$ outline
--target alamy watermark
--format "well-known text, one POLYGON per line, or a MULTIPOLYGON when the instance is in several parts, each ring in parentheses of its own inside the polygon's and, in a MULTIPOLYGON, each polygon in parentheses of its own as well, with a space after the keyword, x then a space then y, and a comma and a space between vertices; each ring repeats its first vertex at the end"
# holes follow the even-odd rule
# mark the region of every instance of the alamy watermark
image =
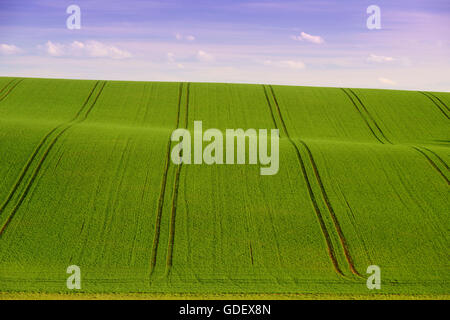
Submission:
POLYGON ((367 269, 366 273, 370 275, 366 281, 366 285, 369 290, 377 289, 381 289, 381 270, 379 266, 375 265, 369 265, 367 269))
POLYGON ((381 29, 381 10, 379 6, 375 5, 371 5, 366 9, 367 14, 371 14, 370 15, 367 19, 366 25, 369 30, 381 29))
POLYGON ((248 157, 248 164, 259 164, 266 167, 260 167, 260 175, 276 175, 279 169, 279 129, 272 129, 270 132, 270 155, 268 147, 268 129, 262 129, 257 130, 253 129, 225 129, 225 149, 224 146, 224 134, 218 129, 211 128, 203 132, 203 126, 202 121, 194 121, 193 142, 190 130, 184 129, 176 129, 171 136, 171 142, 180 142, 174 146, 171 152, 171 159, 174 164, 205 164, 209 165, 216 164, 245 164, 248 157), (209 143, 203 149, 203 142, 209 143), (192 148, 193 150, 193 162, 192 159, 192 148), (246 152, 248 144, 248 155, 246 152))
POLYGON ((75 265, 72 265, 67 268, 66 273, 71 274, 68 278, 66 282, 66 285, 68 289, 72 290, 77 289, 81 289, 81 272, 80 267, 75 265))
POLYGON ((66 13, 71 15, 66 19, 66 25, 69 30, 80 29, 81 29, 81 10, 79 6, 77 5, 71 5, 67 7, 66 12, 66 13))

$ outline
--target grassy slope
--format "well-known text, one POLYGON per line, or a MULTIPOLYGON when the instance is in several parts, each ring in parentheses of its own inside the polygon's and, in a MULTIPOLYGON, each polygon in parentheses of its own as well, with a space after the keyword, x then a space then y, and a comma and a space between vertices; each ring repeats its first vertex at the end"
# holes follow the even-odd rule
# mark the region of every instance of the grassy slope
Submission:
MULTIPOLYGON (((411 292, 415 290, 448 291, 449 274, 447 250, 450 244, 448 237, 449 222, 444 213, 448 211, 448 171, 444 169, 450 157, 444 143, 439 143, 440 147, 435 147, 435 142, 448 140, 448 119, 424 96, 414 92, 379 90, 354 90, 364 106, 353 106, 353 110, 347 109, 340 104, 343 90, 331 89, 298 88, 280 87, 276 90, 282 108, 299 145, 301 135, 314 156, 325 192, 338 221, 356 269, 363 273, 367 265, 376 264, 382 267, 384 280, 393 285, 394 291, 411 292), (314 109, 322 112, 321 119, 332 119, 332 114, 351 117, 355 114, 359 115, 344 129, 340 127, 344 121, 329 121, 325 141, 316 136, 324 126, 304 125, 300 118, 304 110, 314 115, 314 109), (321 100, 311 96, 314 91, 321 92, 328 98, 321 100), (436 169, 420 151, 424 151, 440 170, 436 169), (439 161, 430 150, 439 152, 443 154, 439 161), (340 105, 342 110, 336 110, 340 105)), ((353 104, 346 104, 348 109, 353 104)))
POLYGON ((421 93, 379 90, 354 90, 246 85, 107 82, 27 79, 18 84, 11 78, 0 79, 0 153, 4 155, 0 169, 0 202, 6 203, 0 211, 0 226, 5 226, 0 239, 0 291, 30 291, 65 292, 66 266, 77 263, 83 271, 83 288, 86 292, 243 293, 353 294, 360 297, 366 296, 365 269, 370 263, 382 267, 383 294, 448 294, 448 206, 448 93, 435 93, 431 98, 421 93), (203 120, 204 128, 279 128, 282 139, 280 143, 280 171, 276 176, 260 177, 258 166, 176 166, 167 162, 168 138, 175 127, 193 128, 193 120, 203 120))
MULTIPOLYGON (((340 283, 341 279, 336 275, 328 257, 313 210, 310 205, 304 181, 299 174, 294 153, 288 143, 282 141, 280 148, 280 171, 276 176, 260 177, 258 166, 182 166, 179 206, 175 229, 176 233, 172 281, 190 279, 205 279, 201 282, 211 290, 225 290, 265 291, 269 288, 275 292, 302 287, 306 290, 322 283, 340 283)), ((204 127, 229 128, 274 128, 263 90, 261 86, 194 84, 190 88, 189 129, 194 119, 204 119, 204 127)))

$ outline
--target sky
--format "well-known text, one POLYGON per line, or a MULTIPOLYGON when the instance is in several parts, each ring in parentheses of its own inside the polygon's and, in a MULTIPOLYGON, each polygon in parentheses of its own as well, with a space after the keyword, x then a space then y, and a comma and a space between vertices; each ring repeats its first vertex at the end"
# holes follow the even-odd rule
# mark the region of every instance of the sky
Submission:
POLYGON ((123 0, 0 0, 0 76, 151 81, 171 81, 260 83, 311 86, 351 87, 443 91, 450 92, 450 0, 305 0, 301 1, 289 0, 123 0), (69 29, 66 22, 71 15, 66 9, 72 4, 80 8, 80 29, 69 29), (371 5, 380 7, 380 29, 369 29, 366 22, 371 15, 366 9, 371 5))

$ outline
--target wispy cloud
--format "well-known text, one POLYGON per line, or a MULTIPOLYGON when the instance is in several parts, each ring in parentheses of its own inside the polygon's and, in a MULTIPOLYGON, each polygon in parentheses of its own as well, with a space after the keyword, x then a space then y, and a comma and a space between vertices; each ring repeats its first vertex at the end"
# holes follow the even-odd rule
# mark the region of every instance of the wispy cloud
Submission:
POLYGON ((0 44, 0 55, 10 55, 19 54, 23 52, 23 50, 16 46, 11 44, 0 44))
POLYGON ((47 54, 54 57, 70 57, 93 58, 102 58, 121 59, 128 58, 132 57, 132 54, 126 50, 120 49, 116 46, 105 44, 101 42, 91 40, 86 42, 74 41, 70 44, 54 43, 52 41, 48 41, 45 45, 38 47, 42 50, 47 54))
POLYGON ((303 69, 305 68, 305 64, 301 61, 295 60, 282 60, 278 61, 266 60, 265 62, 264 60, 264 65, 268 66, 272 66, 284 68, 299 69, 303 69))
POLYGON ((167 54, 167 58, 169 62, 170 63, 174 63, 175 61, 175 57, 174 53, 170 52, 168 53, 167 54))
POLYGON ((171 52, 167 53, 167 59, 169 63, 169 64, 177 66, 180 69, 184 69, 184 65, 180 63, 179 64, 176 60, 175 54, 171 52))
POLYGON ((295 35, 291 36, 292 39, 298 41, 305 41, 310 42, 316 44, 320 44, 324 43, 324 39, 322 37, 318 36, 311 35, 307 33, 303 32, 300 32, 302 33, 298 36, 295 35))
POLYGON ((396 59, 392 57, 386 56, 376 55, 371 53, 367 59, 368 62, 382 63, 391 62, 395 61, 396 59))
POLYGON ((214 56, 202 50, 199 50, 197 53, 197 59, 202 62, 211 62, 215 60, 214 56))
POLYGON ((384 77, 380 77, 379 76, 378 81, 381 83, 386 85, 393 86, 397 85, 397 82, 394 81, 390 79, 384 77))
POLYGON ((184 40, 191 41, 195 41, 196 39, 196 37, 192 35, 183 35, 179 33, 177 33, 176 35, 175 33, 175 38, 179 41, 184 40))

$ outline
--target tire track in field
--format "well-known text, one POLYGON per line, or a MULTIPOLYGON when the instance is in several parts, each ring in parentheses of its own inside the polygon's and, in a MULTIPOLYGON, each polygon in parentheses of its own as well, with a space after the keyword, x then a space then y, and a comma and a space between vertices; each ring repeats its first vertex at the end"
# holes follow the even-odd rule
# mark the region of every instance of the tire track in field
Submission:
MULTIPOLYGON (((171 145, 172 143, 170 134, 166 149, 166 158, 164 166, 164 171, 162 179, 160 193, 158 201, 158 205, 157 209, 155 225, 155 231, 152 250, 150 269, 150 277, 153 273, 156 265, 157 254, 159 242, 160 234, 161 221, 164 203, 165 194, 167 186, 167 177, 170 165, 170 161, 171 145)), ((179 92, 177 113, 176 126, 174 127, 179 128, 180 118, 181 106, 183 87, 183 83, 180 83, 179 92)))
POLYGON ((449 113, 450 111, 449 107, 438 97, 438 96, 431 92, 428 92, 428 94, 437 99, 444 107, 449 113))
MULTIPOLYGON (((274 95, 272 86, 270 86, 275 103, 278 115, 281 122, 282 129, 291 144, 294 148, 298 160, 301 168, 302 174, 307 186, 308 193, 318 220, 321 230, 326 242, 328 254, 331 261, 336 272, 337 273, 342 276, 345 277, 344 273, 341 270, 336 257, 335 250, 328 231, 325 224, 322 214, 320 210, 311 185, 309 178, 307 174, 306 167, 299 150, 297 146, 290 136, 288 132, 280 111, 279 107, 274 95)), ((263 87, 275 127, 278 128, 273 112, 268 94, 265 85, 263 87)))
MULTIPOLYGON (((263 84, 263 89, 267 102, 267 104, 275 129, 279 129, 279 128, 276 122, 274 114, 272 109, 270 100, 265 86, 263 84)), ((277 251, 277 256, 280 266, 281 268, 282 266, 282 260, 280 252, 280 248, 278 240, 275 243, 277 251)), ((271 213, 272 210, 266 205, 266 209, 268 210, 268 213, 271 224, 271 228, 274 233, 275 233, 275 231, 272 214, 271 213)), ((279 281, 277 277, 276 280, 279 285, 279 281)), ((262 192, 261 188, 260 189, 262 192)))
POLYGON ((349 220, 351 223, 355 231, 355 233, 358 239, 362 245, 364 253, 365 253, 367 259, 368 265, 372 265, 373 264, 373 260, 371 257, 370 251, 369 251, 363 236, 361 236, 359 232, 356 232, 357 228, 357 225, 355 216, 353 210, 343 192, 342 195, 345 201, 347 207, 350 213, 351 218, 349 220))
POLYGON ((439 167, 434 160, 427 155, 424 150, 426 150, 433 154, 444 166, 447 170, 449 169, 448 165, 434 152, 424 147, 418 146, 411 146, 412 150, 413 149, 422 155, 427 161, 437 172, 445 180, 447 184, 449 184, 449 180, 442 171, 439 167))
POLYGON ((348 92, 343 88, 341 88, 341 89, 350 100, 354 106, 369 129, 374 137, 382 144, 384 144, 384 143, 378 136, 374 131, 365 117, 359 108, 356 103, 348 92))
MULTIPOLYGON (((356 269, 354 262, 349 250, 348 244, 341 227, 336 214, 332 206, 318 170, 318 168, 314 159, 311 151, 307 144, 303 140, 299 139, 299 141, 307 152, 310 163, 311 163, 316 180, 320 188, 322 197, 330 215, 332 219, 333 223, 338 235, 340 242, 344 252, 345 258, 349 266, 351 273, 359 277, 362 277, 360 273, 356 269)), ((287 129, 281 113, 281 110, 275 94, 274 90, 272 86, 270 86, 271 92, 280 118, 284 129, 287 134, 287 129)), ((290 138, 289 138, 292 142, 295 146, 295 142, 290 138)))
MULTIPOLYGON (((178 201, 179 179, 183 163, 181 162, 177 167, 173 189, 172 206, 170 221, 169 232, 169 236, 167 252, 166 269, 166 276, 170 275, 171 270, 173 262, 173 254, 174 244, 175 230, 176 214, 178 201)), ((187 129, 188 127, 189 109, 190 87, 190 83, 188 83, 186 89, 186 109, 184 123, 184 128, 187 129)))
POLYGON ((357 100, 364 110, 366 114, 370 119, 373 123, 381 135, 384 139, 386 141, 390 144, 393 144, 386 136, 374 118, 363 103, 360 98, 352 89, 348 88, 347 87, 348 92, 349 90, 357 100))
MULTIPOLYGON (((18 86, 20 83, 24 81, 24 79, 21 79, 14 84, 1 96, 0 97, 0 102, 4 100, 11 92, 14 88, 18 86)), ((6 88, 12 81, 8 83, 8 85, 3 88, 2 91, 6 89, 6 88)), ((12 79, 15 80, 17 79, 12 79)))
MULTIPOLYGON (((104 188, 108 195, 104 212, 105 213, 103 219, 99 239, 102 239, 103 243, 99 251, 102 255, 106 252, 107 242, 105 237, 109 231, 116 212, 115 210, 118 206, 118 199, 122 189, 130 158, 136 145, 132 136, 129 136, 125 139, 126 143, 120 142, 121 136, 117 136, 118 141, 117 145, 119 145, 118 152, 112 152, 120 154, 120 158, 116 165, 114 172, 112 175, 116 180, 114 184, 112 183, 106 188, 104 188)), ((131 249, 130 251, 131 255, 133 252, 131 249)))
POLYGON ((384 135, 379 127, 376 123, 372 116, 370 114, 367 109, 362 103, 362 102, 359 98, 352 90, 341 88, 341 89, 346 95, 352 103, 369 129, 373 135, 381 144, 385 144, 386 142, 390 144, 392 144, 384 135), (362 112, 353 98, 352 95, 356 98, 367 115, 372 121, 378 130, 385 141, 383 141, 375 131, 376 131, 369 122, 363 112, 362 112), (348 90, 351 92, 350 93, 346 91, 348 90))
POLYGON ((433 98, 434 98, 440 102, 447 111, 448 113, 449 111, 449 110, 447 106, 445 105, 441 99, 431 93, 427 92, 420 91, 418 92, 422 94, 425 96, 431 101, 433 102, 433 103, 447 119, 450 119, 447 113, 441 107, 433 98))
POLYGON ((450 169, 446 162, 436 153, 433 151, 427 148, 422 146, 421 148, 425 150, 426 150, 432 154, 442 163, 444 167, 448 170, 450 169))
POLYGON ((169 236, 167 253, 166 268, 166 274, 169 275, 171 270, 173 259, 174 235, 175 237, 175 224, 177 205, 178 201, 179 179, 181 171, 182 163, 177 168, 176 172, 174 185, 173 190, 172 205, 170 221, 169 232, 169 236))
POLYGON ((97 82, 83 105, 76 115, 71 121, 54 128, 50 133, 46 135, 39 145, 26 165, 15 186, 5 202, 0 209, 0 216, 8 204, 15 194, 22 182, 25 176, 30 168, 33 161, 52 133, 61 128, 61 130, 49 143, 42 156, 39 160, 29 179, 26 183, 22 192, 19 196, 18 200, 9 214, 7 219, 0 230, 0 237, 3 235, 6 229, 28 194, 48 155, 61 136, 68 130, 74 126, 84 121, 88 116, 94 107, 106 84, 106 81, 104 81, 95 98, 91 105, 83 115, 81 115, 83 111, 86 107, 93 93, 97 87, 100 81, 97 82))
POLYGON ((2 94, 5 89, 13 82, 18 79, 14 78, 13 79, 7 82, 6 85, 4 85, 0 91, 0 94, 2 94))
MULTIPOLYGON (((436 170, 439 175, 443 177, 445 181, 449 184, 449 180, 443 173, 438 166, 423 150, 425 148, 415 146, 411 146, 412 150, 413 149, 423 156, 432 167, 436 170)), ((346 89, 350 91, 359 102, 360 104, 366 112, 366 113, 372 121, 382 136, 389 144, 394 145, 384 134, 374 119, 368 111, 368 110, 354 91, 350 89, 346 89)), ((429 151, 435 155, 440 161, 444 163, 444 166, 448 167, 442 159, 437 155, 433 152, 427 149, 429 151)), ((341 89, 344 91, 345 93, 345 89, 341 89)), ((372 129, 370 131, 374 132, 372 129)), ((366 124, 368 124, 366 120, 366 124)), ((431 98, 430 99, 434 102, 431 98)), ((379 140, 381 139, 376 138, 379 140)), ((352 102, 354 102, 353 99, 352 102)))
POLYGON ((329 199, 327 194, 316 164, 310 149, 304 141, 300 140, 298 141, 303 145, 306 150, 308 154, 309 159, 312 165, 315 176, 321 191, 322 196, 332 219, 334 225, 339 237, 342 246, 344 251, 344 254, 349 265, 351 272, 356 275, 362 277, 360 273, 356 270, 355 265, 353 259, 350 254, 347 242, 339 222, 329 199))
POLYGON ((436 164, 420 147, 413 146, 412 148, 424 156, 427 160, 430 165, 442 176, 447 183, 448 184, 450 184, 450 182, 449 180, 436 164))
MULTIPOLYGON (((27 161, 13 187, 10 191, 6 199, 2 204, 0 208, 0 216, 8 204, 11 200, 24 178, 30 168, 31 165, 42 148, 53 133, 57 130, 62 127, 68 123, 63 123, 53 128, 40 142, 33 152, 31 156, 27 161)), ((75 120, 79 116, 80 112, 84 109, 97 86, 99 82, 97 81, 87 98, 80 109, 75 116, 69 123, 75 120)))

